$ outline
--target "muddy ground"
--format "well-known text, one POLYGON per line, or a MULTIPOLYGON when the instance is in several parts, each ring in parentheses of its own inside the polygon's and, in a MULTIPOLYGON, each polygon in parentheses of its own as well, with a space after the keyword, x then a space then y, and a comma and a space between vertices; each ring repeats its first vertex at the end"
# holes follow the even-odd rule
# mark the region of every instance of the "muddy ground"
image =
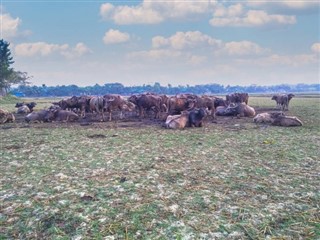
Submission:
MULTIPOLYGON (((93 113, 87 113, 85 118, 81 118, 77 121, 73 122, 63 122, 27 123, 24 119, 27 114, 19 114, 13 113, 16 119, 13 124, 6 124, 0 127, 3 129, 16 128, 46 128, 69 127, 74 127, 97 128, 143 128, 147 126, 154 126, 163 127, 167 114, 163 112, 159 119, 154 119, 152 111, 148 113, 146 118, 139 119, 138 115, 135 113, 125 113, 122 119, 120 117, 120 112, 114 112, 112 116, 112 121, 108 121, 108 114, 105 114, 105 121, 101 121, 101 116, 93 113)), ((252 118, 244 117, 228 117, 218 116, 214 119, 208 116, 204 120, 204 125, 219 125, 224 126, 227 128, 231 127, 237 124, 241 125, 247 123, 252 123, 252 118)), ((274 108, 259 108, 255 107, 256 113, 269 112, 274 111, 278 111, 274 108)), ((285 114, 290 115, 289 112, 285 114)))

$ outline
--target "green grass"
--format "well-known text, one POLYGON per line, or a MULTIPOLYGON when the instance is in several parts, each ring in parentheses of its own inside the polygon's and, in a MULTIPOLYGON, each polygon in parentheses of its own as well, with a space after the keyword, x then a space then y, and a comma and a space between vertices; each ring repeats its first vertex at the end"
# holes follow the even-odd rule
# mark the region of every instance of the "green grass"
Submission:
MULTIPOLYGON (((72 238, 93 239, 103 239, 108 236, 117 239, 228 239, 320 239, 319 190, 319 160, 320 152, 319 121, 320 117, 319 98, 294 98, 290 104, 290 115, 297 115, 304 123, 304 127, 290 128, 256 125, 249 118, 235 119, 223 123, 208 123, 202 128, 191 128, 181 131, 163 129, 156 124, 143 127, 117 127, 111 123, 97 123, 84 127, 74 124, 51 125, 54 123, 32 124, 30 128, 21 128, 22 124, 17 123, 7 124, 10 128, 1 128, 0 150, 1 154, 0 197, 0 239, 68 239, 72 238), (95 135, 105 135, 100 138, 91 138, 95 135)), ((274 102, 265 97, 254 97, 249 100, 252 106, 274 109, 274 102)), ((15 109, 12 103, 5 106, 15 109)), ((41 104, 49 104, 45 98, 41 104)))

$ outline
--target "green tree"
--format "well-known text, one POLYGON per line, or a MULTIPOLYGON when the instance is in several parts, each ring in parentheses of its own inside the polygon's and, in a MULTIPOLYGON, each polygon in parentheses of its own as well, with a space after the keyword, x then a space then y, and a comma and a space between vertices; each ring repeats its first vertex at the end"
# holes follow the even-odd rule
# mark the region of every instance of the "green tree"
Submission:
POLYGON ((28 84, 27 79, 30 79, 29 78, 26 72, 16 71, 10 66, 14 63, 13 58, 11 55, 11 52, 9 48, 10 43, 7 42, 2 39, 0 41, 0 91, 4 94, 6 94, 9 90, 12 85, 17 84, 28 84))

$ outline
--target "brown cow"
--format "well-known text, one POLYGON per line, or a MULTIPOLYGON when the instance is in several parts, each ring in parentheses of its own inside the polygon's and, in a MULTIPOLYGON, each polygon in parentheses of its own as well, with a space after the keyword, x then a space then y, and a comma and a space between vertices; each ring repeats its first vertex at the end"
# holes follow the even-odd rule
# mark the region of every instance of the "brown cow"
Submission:
POLYGON ((128 100, 136 105, 139 111, 139 117, 142 118, 146 110, 147 111, 153 109, 155 113, 155 118, 159 118, 160 117, 161 101, 162 101, 161 97, 154 95, 146 94, 143 94, 139 95, 133 95, 128 98, 128 100))
POLYGON ((230 104, 225 110, 225 112, 224 116, 230 116, 247 117, 254 117, 256 113, 254 108, 249 106, 244 103, 238 103, 234 104, 230 104))
POLYGON ((179 114, 183 111, 193 108, 195 105, 196 100, 192 97, 180 96, 182 97, 176 96, 174 97, 170 97, 168 100, 168 113, 172 115, 173 114, 179 114))
POLYGON ((132 111, 135 107, 135 105, 131 102, 126 101, 121 95, 115 94, 108 94, 103 96, 105 101, 104 108, 109 114, 109 121, 113 120, 112 119, 112 111, 116 110, 120 110, 120 118, 122 118, 123 114, 122 110, 123 111, 132 111))
POLYGON ((75 113, 71 111, 65 110, 52 110, 54 111, 49 111, 48 110, 49 114, 45 116, 45 120, 48 121, 62 121, 62 122, 77 121, 79 118, 79 116, 75 113))
POLYGON ((13 114, 3 109, 0 109, 0 124, 8 123, 10 122, 14 122, 15 120, 15 118, 13 114))
POLYGON ((280 116, 284 116, 284 113, 282 112, 265 112, 263 113, 258 114, 253 118, 253 122, 258 123, 267 123, 265 124, 273 123, 274 119, 280 116))
POLYGON ((301 120, 294 116, 280 116, 276 118, 275 118, 273 122, 272 121, 272 125, 279 126, 289 127, 298 126, 302 126, 303 124, 301 120))
POLYGON ((226 95, 226 102, 227 100, 228 104, 233 103, 242 103, 244 102, 247 106, 249 97, 248 93, 233 93, 231 94, 226 95))

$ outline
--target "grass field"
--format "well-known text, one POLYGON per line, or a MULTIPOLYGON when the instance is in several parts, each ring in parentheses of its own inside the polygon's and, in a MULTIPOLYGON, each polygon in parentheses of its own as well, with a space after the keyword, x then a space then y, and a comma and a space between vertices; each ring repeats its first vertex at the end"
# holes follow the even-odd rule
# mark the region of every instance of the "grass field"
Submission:
MULTIPOLYGON (((190 128, 180 131, 163 129, 159 124, 149 124, 143 125, 144 121, 135 124, 103 123, 81 126, 77 123, 48 123, 27 125, 20 122, 0 126, 1 139, 0 146, 1 157, 0 194, 0 239, 274 239, 320 239, 320 130, 320 98, 300 97, 292 100, 288 114, 297 116, 304 122, 304 127, 288 128, 252 124, 251 118, 218 119, 216 123, 207 122, 203 128, 190 128)), ((273 109, 276 103, 268 97, 251 97, 248 103, 258 109, 273 109)), ((1 107, 14 112, 14 103, 9 101, 1 103, 1 107)), ((37 109, 46 108, 51 100, 43 99, 38 101, 37 109)))

